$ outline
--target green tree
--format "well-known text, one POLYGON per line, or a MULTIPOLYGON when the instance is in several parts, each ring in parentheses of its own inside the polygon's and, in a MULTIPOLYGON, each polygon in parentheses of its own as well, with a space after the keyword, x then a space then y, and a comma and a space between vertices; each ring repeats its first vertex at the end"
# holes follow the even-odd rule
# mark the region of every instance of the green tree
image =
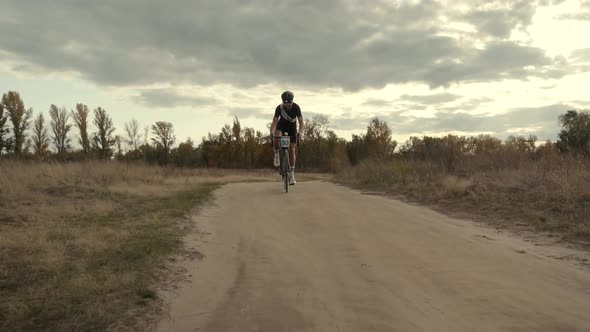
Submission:
POLYGON ((95 116, 93 122, 96 127, 98 131, 93 134, 92 139, 93 148, 101 159, 106 159, 110 158, 113 154, 113 147, 116 143, 116 138, 112 136, 115 129, 113 126, 112 120, 105 110, 99 107, 93 111, 95 116))
POLYGON ((232 167, 244 167, 243 142, 243 132, 242 127, 237 117, 235 117, 233 122, 232 131, 232 140, 233 142, 231 148, 232 149, 231 154, 234 158, 232 167))
POLYGON ((353 134, 350 142, 347 142, 346 152, 349 160, 352 165, 356 165, 363 160, 368 156, 366 140, 364 134, 357 135, 353 134))
POLYGON ((184 142, 180 143, 176 149, 171 149, 171 158, 174 164, 179 167, 193 167, 197 165, 198 161, 197 154, 196 154, 193 141, 189 138, 184 142))
POLYGON ((43 113, 39 113, 37 117, 35 118, 34 123, 32 139, 33 151, 36 157, 42 159, 46 157, 48 153, 49 141, 50 141, 47 130, 45 126, 45 121, 43 113))
POLYGON ((391 140, 391 130, 385 121, 382 121, 377 118, 373 118, 369 123, 365 137, 369 157, 376 159, 383 160, 390 159, 393 155, 397 142, 391 140))
POLYGON ((298 153, 297 162, 299 168, 321 169, 327 167, 330 158, 327 154, 326 145, 327 144, 326 140, 329 121, 327 117, 323 115, 315 115, 306 121, 306 124, 303 133, 303 140, 297 150, 298 153))
POLYGON ((252 168, 255 167, 256 161, 256 153, 258 144, 255 130, 251 128, 244 128, 244 164, 242 164, 248 168, 252 168))
POLYGON ((223 167, 231 167, 233 162, 232 148, 233 134, 231 127, 227 124, 222 127, 221 132, 219 135, 220 146, 223 156, 222 163, 223 167))
POLYGON ((157 147, 159 151, 163 154, 160 162, 165 164, 168 163, 169 156, 171 148, 175 142, 176 138, 174 134, 173 124, 169 122, 159 121, 152 125, 152 132, 155 137, 152 138, 152 140, 157 147))
POLYGON ((83 104, 79 103, 76 106, 76 110, 71 112, 71 115, 74 120, 74 125, 78 128, 79 132, 79 136, 78 141, 82 148, 83 154, 88 154, 91 149, 91 142, 89 138, 88 129, 88 122, 89 110, 87 106, 83 104))
POLYGON ((338 137, 334 131, 328 130, 326 134, 325 142, 326 148, 326 159, 323 163, 322 168, 329 171, 336 172, 340 170, 345 166, 349 166, 350 162, 347 157, 347 143, 345 139, 338 137))
POLYGON ((212 167, 218 167, 222 165, 221 154, 221 144, 219 139, 220 135, 214 135, 208 132, 208 136, 202 138, 202 141, 198 148, 202 164, 209 168, 212 167))
POLYGON ((62 155, 70 149, 70 139, 68 136, 68 134, 71 129, 72 125, 68 123, 69 117, 70 116, 65 108, 58 108, 55 104, 50 106, 49 114, 51 119, 50 124, 53 133, 52 140, 56 148, 58 155, 62 155))
POLYGON ((129 122, 125 123, 125 131, 127 136, 125 139, 129 150, 133 151, 138 150, 141 143, 141 137, 139 123, 134 117, 129 122))
POLYGON ((562 127, 562 129, 559 134, 558 147, 560 151, 567 152, 573 152, 582 154, 588 156, 590 155, 590 115, 587 110, 579 112, 575 110, 570 110, 559 116, 559 121, 562 127))
POLYGON ((16 156, 20 156, 24 145, 26 136, 25 132, 29 127, 31 118, 33 114, 33 108, 25 109, 24 103, 19 93, 14 91, 10 91, 2 96, 2 103, 8 113, 10 120, 13 125, 13 151, 16 156))
POLYGON ((169 152, 176 139, 174 133, 173 124, 169 122, 157 121, 152 127, 152 134, 156 136, 152 138, 152 140, 156 146, 163 149, 167 154, 169 152))
POLYGON ((445 168, 448 173, 454 173, 456 169, 457 165, 464 157, 465 153, 468 149, 468 142, 467 138, 463 136, 458 136, 449 134, 441 139, 441 154, 442 158, 438 161, 444 163, 445 168))
POLYGON ((534 152, 535 150, 537 138, 535 135, 529 135, 529 137, 517 136, 516 137, 511 135, 512 136, 508 136, 505 142, 505 146, 510 150, 521 152, 534 152))
POLYGON ((4 106, 1 102, 0 105, 0 155, 2 155, 3 150, 4 150, 8 151, 12 145, 12 139, 7 136, 10 132, 10 131, 6 124, 8 120, 8 115, 3 111, 5 110, 4 106))
POLYGON ((501 150, 502 146, 502 141, 498 138, 492 136, 488 134, 483 134, 476 137, 470 137, 467 142, 468 152, 475 155, 479 155, 492 152, 497 152, 501 150))
POLYGON ((329 122, 328 118, 324 115, 313 115, 310 119, 306 121, 304 131, 304 139, 307 143, 307 141, 312 141, 321 139, 326 137, 328 129, 329 122))

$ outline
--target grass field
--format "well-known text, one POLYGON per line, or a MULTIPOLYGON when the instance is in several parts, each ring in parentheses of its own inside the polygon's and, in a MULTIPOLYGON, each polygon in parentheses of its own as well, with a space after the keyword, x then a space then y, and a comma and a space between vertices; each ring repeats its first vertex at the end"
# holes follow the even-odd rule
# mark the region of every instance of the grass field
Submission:
POLYGON ((270 171, 192 170, 143 166, 112 162, 93 162, 62 164, 38 164, 0 161, 0 196, 0 331, 28 330, 99 330, 124 328, 140 324, 136 319, 159 309, 156 285, 169 257, 184 250, 182 236, 192 227, 187 216, 189 212, 205 202, 213 190, 224 183, 240 181, 268 181, 277 175, 270 171))
MULTIPOLYGON (((37 330, 124 330, 150 324, 149 317, 157 317, 161 306, 157 288, 169 280, 170 272, 167 268, 170 258, 187 251, 182 236, 195 227, 187 216, 209 199, 211 193, 222 184, 234 182, 278 181, 278 175, 272 170, 249 171, 166 168, 113 162, 51 163, 24 163, 1 160, 0 165, 0 300, 0 331, 37 330)), ((459 164, 455 173, 451 174, 435 163, 401 160, 386 162, 367 161, 336 174, 298 174, 298 182, 312 179, 331 180, 358 188, 396 195, 401 198, 439 207, 453 211, 470 213, 483 221, 501 226, 525 225, 529 228, 550 232, 566 239, 590 240, 590 164, 587 160, 568 158, 517 161, 509 167, 486 161, 484 169, 474 162, 459 164)))
POLYGON ((358 188, 396 195, 402 198, 443 208, 447 210, 472 213, 476 219, 500 226, 521 226, 539 231, 544 231, 571 240, 590 240, 590 161, 583 159, 561 157, 536 160, 525 159, 512 161, 510 166, 493 164, 500 159, 491 159, 484 162, 466 162, 458 165, 456 174, 450 174, 441 166, 431 162, 400 160, 385 162, 367 161, 339 173, 335 178, 338 182, 358 188))

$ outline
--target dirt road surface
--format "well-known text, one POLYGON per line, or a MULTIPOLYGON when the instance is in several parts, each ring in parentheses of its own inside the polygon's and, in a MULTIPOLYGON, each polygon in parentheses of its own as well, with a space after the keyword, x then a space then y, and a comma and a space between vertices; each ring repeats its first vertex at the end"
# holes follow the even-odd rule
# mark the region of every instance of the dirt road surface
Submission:
POLYGON ((590 269, 576 265, 572 260, 556 259, 584 253, 550 246, 541 246, 468 221, 450 218, 426 208, 375 195, 363 195, 357 191, 325 182, 300 182, 286 195, 277 183, 251 183, 227 185, 216 192, 214 201, 194 216, 198 229, 188 239, 190 245, 205 256, 200 260, 184 261, 186 281, 176 291, 167 293, 169 316, 161 321, 157 329, 161 331, 512 331, 590 331, 590 269))

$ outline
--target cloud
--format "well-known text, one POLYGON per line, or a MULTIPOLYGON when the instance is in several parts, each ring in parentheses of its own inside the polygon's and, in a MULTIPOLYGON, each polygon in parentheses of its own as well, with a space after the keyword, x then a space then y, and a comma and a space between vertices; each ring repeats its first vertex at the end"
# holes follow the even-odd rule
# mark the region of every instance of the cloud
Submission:
POLYGON ((567 0, 544 0, 539 2, 541 6, 542 5, 545 6, 550 6, 548 5, 554 6, 559 5, 565 2, 567 0))
POLYGON ((415 102, 422 104, 438 104, 450 102, 454 101, 462 97, 456 94, 446 93, 440 93, 442 94, 424 95, 402 95, 399 99, 403 100, 415 102))
POLYGON ((557 87, 557 84, 549 84, 551 85, 542 86, 539 88, 545 90, 549 90, 553 89, 557 87))
POLYGON ((248 107, 240 107, 236 108, 229 108, 228 113, 231 116, 235 116, 239 119, 248 118, 266 118, 270 120, 273 114, 267 110, 261 110, 260 108, 248 107))
POLYGON ((460 103, 460 104, 455 107, 451 108, 454 110, 469 111, 474 110, 478 108, 483 105, 490 103, 494 101, 494 99, 489 97, 481 97, 479 98, 472 98, 460 103))
POLYGON ((559 129, 558 120, 558 116, 571 108, 562 104, 555 104, 542 107, 513 109, 503 114, 495 115, 473 115, 466 113, 438 113, 435 118, 429 119, 421 119, 422 132, 448 132, 452 131, 475 132, 491 132, 501 137, 505 137, 509 135, 516 135, 514 128, 536 128, 534 132, 523 131, 522 134, 536 134, 538 138, 543 140, 550 139, 555 139, 559 129))
POLYGON ((337 117, 329 116, 328 115, 329 123, 328 127, 331 129, 342 130, 365 130, 369 122, 374 116, 361 114, 357 115, 341 116, 337 117))
POLYGON ((571 58, 573 63, 583 63, 590 62, 590 48, 587 48, 583 49, 574 50, 570 56, 570 60, 571 58))
POLYGON ((390 83, 421 82, 433 87, 446 86, 458 82, 489 81, 507 78, 524 79, 528 77, 559 77, 566 74, 562 63, 547 56, 542 49, 502 40, 511 29, 528 24, 535 6, 522 0, 511 6, 509 1, 500 1, 501 9, 479 10, 481 3, 466 1, 470 14, 462 16, 459 8, 442 1, 424 0, 419 2, 374 0, 371 5, 361 1, 341 0, 322 0, 275 1, 265 0, 233 1, 203 1, 175 0, 147 5, 141 0, 84 2, 69 0, 58 0, 42 4, 20 0, 5 0, 0 24, 0 49, 11 55, 11 59, 40 66, 48 71, 76 72, 84 78, 102 85, 121 86, 160 83, 205 85, 223 83, 244 87, 281 82, 313 88, 336 87, 351 90, 382 87, 390 83), (480 37, 464 32, 452 37, 447 32, 452 29, 443 17, 469 21, 494 38, 480 37))
POLYGON ((567 63, 565 59, 559 58, 551 59, 545 55, 544 51, 538 48, 520 45, 510 41, 495 41, 490 43, 483 49, 465 57, 462 63, 450 62, 444 62, 433 67, 427 75, 432 87, 447 85, 452 82, 486 82, 504 79, 517 78, 524 79, 529 77, 556 78, 563 77, 566 73, 564 69, 567 63), (563 62, 563 66, 557 67, 553 63, 563 62))
POLYGON ((557 16, 557 19, 566 20, 571 20, 590 21, 590 1, 586 0, 578 0, 579 5, 581 10, 575 13, 571 13, 563 14, 559 16, 557 16))
POLYGON ((572 108, 572 109, 583 110, 590 110, 590 100, 574 100, 570 101, 572 108))
POLYGON ((590 21, 590 12, 584 12, 580 13, 575 13, 565 14, 557 16, 557 19, 564 20, 573 20, 586 21, 590 21))
POLYGON ((378 108, 383 107, 390 106, 394 103, 392 101, 383 99, 375 98, 369 98, 360 105, 365 106, 376 107, 378 108))
POLYGON ((364 130, 372 118, 377 117, 387 122, 393 133, 398 136, 409 135, 432 135, 432 133, 448 133, 455 132, 478 133, 491 133, 496 136, 505 138, 510 135, 527 135, 532 134, 537 136, 539 140, 555 140, 560 129, 557 117, 573 107, 563 104, 554 104, 541 107, 512 109, 505 113, 497 115, 475 115, 463 112, 455 113, 442 111, 437 113, 432 118, 415 117, 411 113, 397 112, 392 112, 373 114, 361 114, 333 117, 329 117, 330 127, 339 130, 364 130))
POLYGON ((167 108, 171 108, 185 106, 198 106, 209 105, 219 103, 216 99, 208 97, 193 96, 181 95, 173 89, 163 88, 161 89, 153 89, 141 91, 139 96, 135 97, 135 100, 141 104, 148 107, 167 108))
MULTIPOLYGON (((484 10, 477 9, 467 14, 465 18, 468 22, 476 26, 480 32, 496 37, 503 38, 508 38, 511 32, 516 28, 523 28, 531 24, 532 18, 536 10, 536 3, 528 1, 518 1, 509 3, 507 7, 501 8, 484 9, 484 10)), ((499 2, 501 6, 503 2, 499 2)), ((493 4, 499 4, 497 2, 493 4)))

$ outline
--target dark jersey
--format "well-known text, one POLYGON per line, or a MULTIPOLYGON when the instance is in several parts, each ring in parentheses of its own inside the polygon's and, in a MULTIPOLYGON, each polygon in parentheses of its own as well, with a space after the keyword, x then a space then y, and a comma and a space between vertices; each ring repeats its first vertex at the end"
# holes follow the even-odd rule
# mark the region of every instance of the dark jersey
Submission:
POLYGON ((295 103, 293 103, 290 109, 283 108, 281 103, 276 109, 274 117, 279 119, 276 129, 284 133, 285 132, 290 136, 292 145, 297 143, 297 118, 302 117, 300 106, 295 103))
POLYGON ((282 128, 286 129, 291 127, 296 128, 297 117, 298 118, 302 117, 301 110, 298 104, 293 103, 290 109, 283 108, 281 104, 276 107, 274 117, 279 119, 278 123, 277 128, 282 128))

